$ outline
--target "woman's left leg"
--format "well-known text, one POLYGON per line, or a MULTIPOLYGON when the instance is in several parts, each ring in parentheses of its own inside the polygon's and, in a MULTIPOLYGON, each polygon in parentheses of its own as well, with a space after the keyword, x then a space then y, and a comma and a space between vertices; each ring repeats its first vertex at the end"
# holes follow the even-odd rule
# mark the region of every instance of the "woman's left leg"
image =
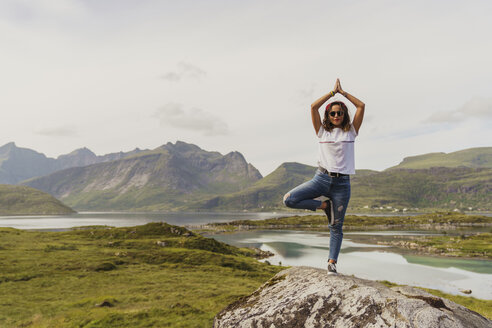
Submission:
POLYGON ((317 172, 312 179, 296 187, 284 195, 283 201, 286 206, 291 208, 302 209, 306 209, 314 211, 322 206, 322 202, 314 199, 326 193, 329 186, 327 187, 325 182, 317 172))
POLYGON ((350 198, 350 176, 343 176, 345 177, 332 178, 332 184, 329 197, 330 197, 333 203, 334 223, 335 224, 329 225, 330 233, 330 237, 329 260, 337 262, 341 247, 343 236, 343 224, 346 211, 350 198))

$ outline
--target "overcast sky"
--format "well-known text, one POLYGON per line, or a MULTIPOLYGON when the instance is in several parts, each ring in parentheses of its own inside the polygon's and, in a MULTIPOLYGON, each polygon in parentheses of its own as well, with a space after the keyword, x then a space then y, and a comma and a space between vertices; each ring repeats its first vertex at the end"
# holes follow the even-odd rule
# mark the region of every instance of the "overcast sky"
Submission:
POLYGON ((1 0, 0 5, 0 85, 1 95, 0 146, 13 140, 18 146, 34 149, 52 158, 85 146, 99 155, 137 147, 152 149, 170 141, 181 140, 224 153, 239 151, 265 176, 283 162, 293 161, 315 165, 317 158, 317 141, 310 117, 310 103, 333 89, 336 78, 340 78, 343 88, 366 103, 366 115, 356 142, 356 167, 381 170, 399 163, 403 157, 431 152, 450 152, 471 147, 492 146, 492 1, 326 1, 256 1, 44 0, 1 0))

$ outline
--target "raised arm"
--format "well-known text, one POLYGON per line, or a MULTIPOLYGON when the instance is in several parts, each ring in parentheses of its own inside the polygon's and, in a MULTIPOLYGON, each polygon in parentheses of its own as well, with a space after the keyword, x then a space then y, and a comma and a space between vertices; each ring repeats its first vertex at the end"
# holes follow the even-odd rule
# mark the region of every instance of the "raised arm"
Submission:
POLYGON ((340 83, 338 79, 337 78, 337 83, 336 92, 338 92, 348 99, 352 104, 354 104, 357 109, 352 123, 356 132, 358 133, 363 120, 365 108, 365 104, 354 96, 343 90, 340 83))
POLYGON ((337 91, 337 83, 335 83, 335 87, 334 90, 327 94, 321 97, 313 103, 312 102, 311 109, 311 115, 313 126, 315 130, 315 133, 318 134, 318 132, 321 126, 321 120, 319 112, 319 109, 327 100, 335 95, 337 91))

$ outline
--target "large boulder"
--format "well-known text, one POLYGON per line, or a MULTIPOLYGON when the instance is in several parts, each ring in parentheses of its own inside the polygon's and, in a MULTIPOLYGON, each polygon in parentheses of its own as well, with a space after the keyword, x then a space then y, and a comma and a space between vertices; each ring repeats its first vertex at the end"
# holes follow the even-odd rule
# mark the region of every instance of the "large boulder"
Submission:
POLYGON ((492 327, 492 322, 479 314, 446 299, 434 296, 417 288, 407 287, 397 287, 389 288, 377 282, 344 275, 328 276, 325 270, 303 267, 293 267, 279 273, 252 294, 230 305, 218 314, 214 320, 214 328, 231 327, 279 328, 298 327, 318 327, 363 328, 368 327, 423 328, 479 328, 492 327))

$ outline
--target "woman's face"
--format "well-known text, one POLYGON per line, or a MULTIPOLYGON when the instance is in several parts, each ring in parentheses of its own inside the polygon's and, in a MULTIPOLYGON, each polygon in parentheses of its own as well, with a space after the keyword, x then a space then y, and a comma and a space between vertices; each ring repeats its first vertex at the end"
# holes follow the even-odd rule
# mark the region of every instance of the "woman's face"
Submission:
POLYGON ((344 118, 344 112, 340 105, 336 104, 332 106, 331 107, 329 114, 328 112, 330 122, 335 126, 337 127, 341 126, 342 123, 344 118))

